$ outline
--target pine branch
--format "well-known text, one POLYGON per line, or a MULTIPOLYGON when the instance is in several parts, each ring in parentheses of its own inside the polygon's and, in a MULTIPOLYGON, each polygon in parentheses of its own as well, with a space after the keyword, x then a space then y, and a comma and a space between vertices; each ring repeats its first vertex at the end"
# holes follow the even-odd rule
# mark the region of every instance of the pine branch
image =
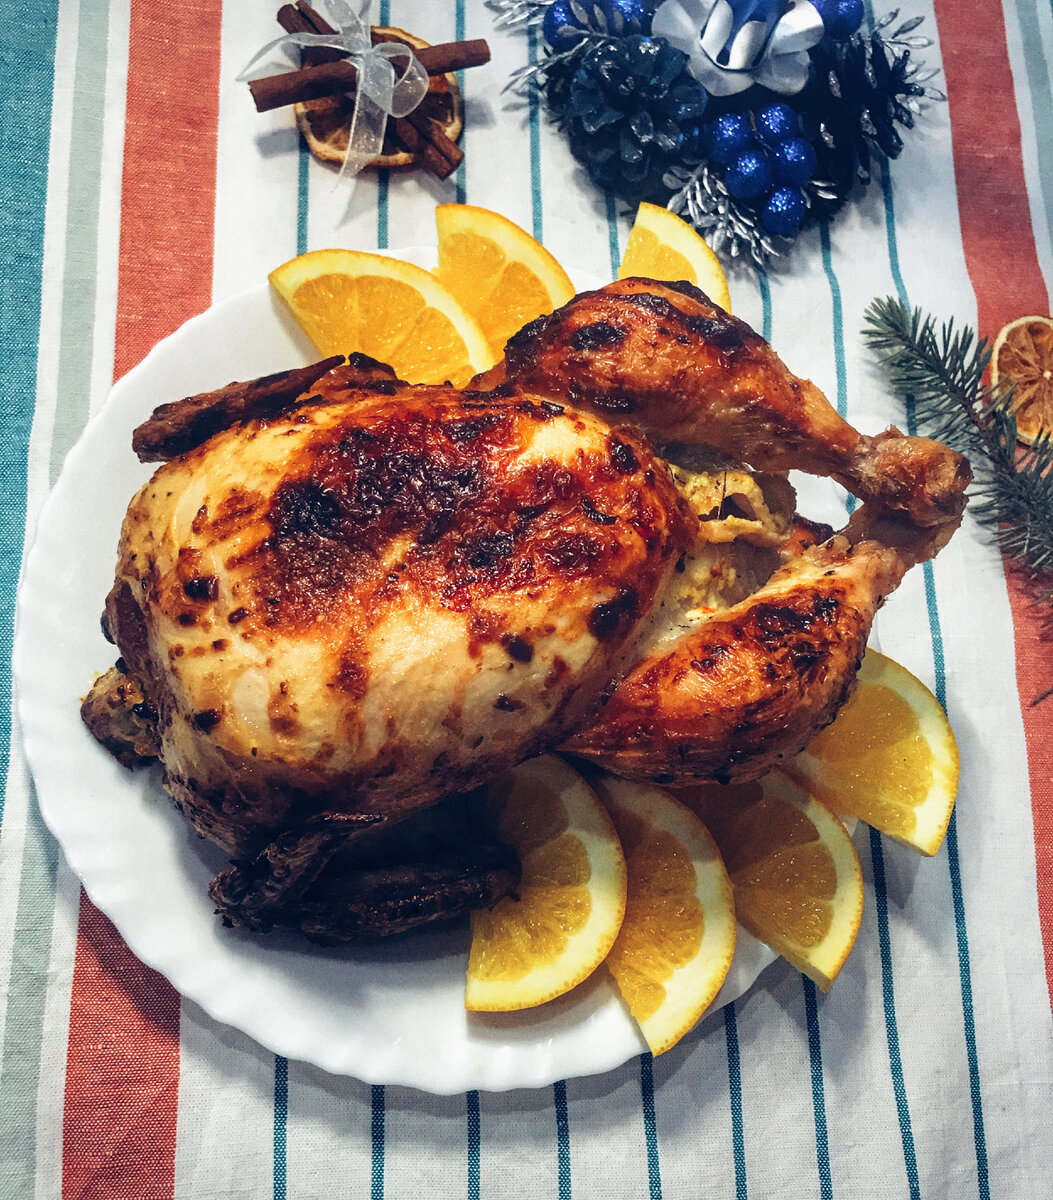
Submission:
POLYGON ((992 353, 989 344, 967 327, 956 329, 950 320, 938 328, 935 319, 890 297, 873 301, 865 314, 864 336, 889 373, 894 389, 910 407, 924 430, 967 456, 973 468, 976 497, 971 510, 979 520, 995 528, 1001 550, 1026 573, 1038 603, 1051 609, 1045 619, 1045 632, 1053 637, 1053 437, 1045 433, 1026 449, 1019 447, 1010 389, 995 394, 982 382, 992 353))

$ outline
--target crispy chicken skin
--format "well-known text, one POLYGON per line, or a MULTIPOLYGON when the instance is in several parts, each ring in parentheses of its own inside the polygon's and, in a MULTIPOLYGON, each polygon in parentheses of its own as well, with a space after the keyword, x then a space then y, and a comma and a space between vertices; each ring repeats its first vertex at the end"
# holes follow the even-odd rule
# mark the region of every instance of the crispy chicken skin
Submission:
POLYGON ((757 778, 787 755, 787 746, 802 748, 833 718, 852 689, 874 615, 886 595, 897 586, 905 566, 896 551, 871 540, 853 546, 842 536, 806 552, 776 572, 762 588, 733 607, 704 617, 669 650, 644 658, 619 683, 595 720, 570 740, 563 749, 590 759, 621 776, 676 786, 703 780, 730 782, 757 778))
POLYGON ((939 443, 889 430, 874 437, 862 435, 839 416, 816 386, 791 374, 766 342, 742 321, 723 311, 695 287, 629 278, 578 296, 560 309, 529 324, 508 342, 504 363, 482 379, 490 385, 504 378, 526 393, 563 400, 601 413, 611 422, 635 426, 659 444, 674 442, 713 447, 731 458, 763 471, 801 470, 834 478, 853 494, 902 513, 918 525, 940 524, 961 515, 969 472, 966 459, 939 443))
POLYGON ((688 285, 626 279, 576 299, 513 337, 504 362, 467 388, 410 386, 362 355, 321 374, 308 368, 304 394, 293 398, 288 374, 163 406, 135 435, 142 457, 165 462, 129 505, 103 625, 120 650, 123 670, 105 675, 83 708, 98 738, 134 758, 142 749, 160 756, 167 788, 196 830, 236 858, 211 889, 224 920, 259 930, 290 925, 324 941, 390 932, 498 898, 517 878, 506 853, 466 832, 460 856, 433 836, 445 817, 408 839, 431 864, 390 857, 386 831, 429 821, 429 807, 486 782, 529 756, 559 747, 629 777, 669 783, 755 778, 804 747, 850 694, 875 612, 912 564, 935 554, 961 521, 969 472, 965 460, 938 443, 890 431, 868 438, 845 423, 813 385, 792 375, 761 337, 688 285), (839 536, 794 518, 790 467, 832 476, 865 501, 839 536), (719 461, 714 471, 672 466, 651 447, 678 443, 719 461), (126 711, 155 718, 152 738, 126 711))
POLYGON ((291 412, 275 420, 237 425, 161 467, 129 506, 105 620, 133 675, 158 710, 168 790, 199 832, 232 853, 251 854, 271 835, 327 807, 400 817, 561 741, 595 704, 688 545, 688 513, 665 469, 639 435, 547 402, 420 387, 350 388, 338 367, 291 412))

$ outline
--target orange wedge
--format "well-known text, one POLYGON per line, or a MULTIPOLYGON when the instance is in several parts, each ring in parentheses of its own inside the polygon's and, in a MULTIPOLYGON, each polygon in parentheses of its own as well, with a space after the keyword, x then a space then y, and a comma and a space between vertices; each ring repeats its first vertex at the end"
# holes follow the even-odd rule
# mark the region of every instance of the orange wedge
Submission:
POLYGON ((613 820, 627 861, 628 897, 621 929, 606 963, 654 1055, 672 1047, 696 1024, 723 984, 735 953, 736 923, 731 885, 714 841, 692 812, 659 788, 601 775, 591 780, 613 820))
POLYGON ((786 768, 831 809, 857 818, 929 856, 935 854, 944 840, 956 797, 959 772, 959 753, 953 733, 938 699, 917 678, 898 663, 872 650, 868 650, 858 676, 858 687, 833 722, 786 768))
POLYGON ((438 254, 437 276, 467 311, 475 317, 488 339, 495 362, 503 355, 506 340, 530 321, 568 302, 576 292, 567 274, 550 252, 511 220, 495 212, 474 206, 449 204, 436 207, 438 254))
POLYGON ((379 255, 342 249, 322 249, 296 257, 269 273, 270 282, 290 307, 292 313, 322 355, 362 353, 390 365, 402 379, 412 383, 451 383, 460 386, 495 361, 480 327, 433 274, 415 265, 379 255))
POLYGON ((1013 387, 1012 408, 1016 418, 1018 439, 1029 445, 1042 433, 1053 432, 1053 318, 1046 316, 1026 316, 1011 322, 999 332, 992 351, 991 368, 992 385, 997 389, 1013 387))
POLYGON ((863 884, 858 855, 844 826, 827 808, 781 771, 774 771, 756 783, 725 786, 709 784, 678 790, 678 796, 696 813, 713 836, 723 858, 734 889, 736 915, 742 925, 827 991, 847 958, 857 935, 863 907, 863 884))
POLYGON ((638 276, 667 281, 685 280, 697 286, 716 304, 730 313, 731 303, 727 280, 718 258, 705 241, 691 225, 667 209, 644 201, 639 206, 618 273, 619 278, 638 276))
POLYGON ((510 1011, 536 1006, 565 993, 588 977, 607 956, 621 926, 626 896, 625 862, 614 827, 597 795, 582 776, 554 755, 528 761, 488 788, 488 814, 497 837, 514 847, 520 857, 521 879, 517 891, 490 909, 471 913, 471 941, 465 995, 466 1009, 478 1011, 510 1011))

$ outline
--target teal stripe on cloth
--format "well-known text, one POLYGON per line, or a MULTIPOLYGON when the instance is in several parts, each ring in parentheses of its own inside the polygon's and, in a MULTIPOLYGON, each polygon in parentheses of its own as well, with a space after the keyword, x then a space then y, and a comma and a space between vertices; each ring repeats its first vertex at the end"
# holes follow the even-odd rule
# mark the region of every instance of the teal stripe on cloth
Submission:
POLYGON ((756 276, 762 302, 762 337, 770 343, 772 331, 772 310, 770 285, 767 274, 763 269, 757 268, 756 276))
POLYGON ((816 1145, 816 1154, 821 1200, 832 1200, 833 1194, 825 1100, 825 1095, 816 985, 802 974, 801 978, 804 991, 816 1145))
MULTIPOLYGON (((973 1124, 979 1200, 989 1200, 989 1169, 973 1006, 970 955, 958 846, 956 814, 952 813, 946 840, 959 962, 959 973, 973 1124)), ((935 590, 932 561, 923 564, 928 619, 933 653, 935 694, 941 706, 946 710, 946 672, 942 631, 935 590)), ((885 210, 889 262, 899 299, 905 306, 909 303, 899 261, 891 172, 886 162, 880 171, 885 210)), ((918 425, 915 405, 910 401, 906 409, 908 433, 916 434, 918 425)))
POLYGON ((832 319, 837 389, 836 407, 839 415, 843 418, 847 415, 847 390, 844 342, 844 323, 842 298, 838 279, 833 266, 828 224, 820 225, 820 241, 823 266, 830 290, 832 303, 832 319))
POLYGON ((385 1185, 385 1121, 386 1094, 384 1085, 371 1085, 371 1177, 370 1200, 383 1200, 385 1185))
MULTIPOLYGON (((1049 238, 1053 242, 1053 178, 1050 174, 1050 166, 1053 162, 1053 89, 1051 85, 1050 56, 1043 47, 1036 0, 1015 0, 1014 8, 1019 24, 1024 55, 1024 63, 1031 103, 1037 151, 1037 160, 1040 165, 1039 186, 1041 193, 1032 209, 1036 218, 1044 217, 1049 238)), ((1053 13, 1053 2, 1047 5, 1053 13)))
POLYGON ((651 1200, 662 1200, 662 1190, 655 1107, 653 1068, 653 1057, 649 1052, 640 1056, 641 1096, 648 1168, 649 1195, 651 1200))
MULTIPOLYGON (((456 170, 454 179, 455 185, 455 202, 459 204, 466 204, 466 168, 465 161, 463 158, 456 170)), ((455 11, 455 40, 462 41, 466 39, 466 29, 465 0, 457 0, 455 11)), ((466 73, 462 70, 456 73, 458 84, 462 92, 462 97, 466 101, 465 85, 466 73)), ((467 131, 461 136, 466 136, 467 131)))
POLYGON ((729 1090, 732 1124, 732 1144, 735 1173, 735 1200, 748 1200, 742 1095, 741 1063, 735 1004, 731 1003, 724 1007, 725 1038, 728 1069, 729 1090))
POLYGON ((377 245, 379 250, 385 250, 389 248, 389 204, 390 172, 387 168, 377 170, 377 245))
MULTIPOLYGON (((379 250, 389 249, 389 192, 390 174, 387 168, 377 170, 377 246, 379 250)), ((384 26, 391 26, 390 0, 381 0, 377 24, 384 26)))
MULTIPOLYGON (((532 233, 535 239, 543 244, 543 215, 540 160, 540 97, 531 89, 528 102, 528 124, 529 136, 532 212, 532 233)), ((537 33, 532 27, 528 34, 528 61, 532 65, 538 61, 537 33)))
POLYGON ((309 173, 311 153, 305 140, 301 137, 299 145, 297 185, 297 231, 296 242, 298 255, 304 254, 308 248, 309 173))
MULTIPOLYGON (((11 715, 10 710, 14 604, 22 555, 26 514, 27 452, 35 406, 37 354, 41 309, 41 284, 57 11, 50 0, 30 0, 0 24, 0 86, 7 97, 19 96, 19 103, 0 105, 0 395, 3 399, 4 438, 0 439, 0 705, 0 786, 6 783, 10 762, 11 715)), ((0 822, 3 815, 3 796, 0 790, 0 822)))
MULTIPOLYGON (((467 1135, 467 1200, 480 1200, 481 1159, 481 1125, 479 1095, 477 1091, 473 1090, 466 1093, 467 1135)), ((458 35, 459 41, 462 35, 458 35)))
MULTIPOLYGON (((57 9, 52 0, 29 0, 0 23, 0 86, 7 97, 18 96, 20 102, 0 105, 0 393, 5 436, 0 441, 0 734, 0 819, 2 823, 10 763, 12 682, 10 669, 16 591, 23 550, 27 509, 27 453, 35 407, 49 149, 54 76, 57 9)), ((0 1195, 31 1196, 35 1188, 35 1115, 57 860, 56 845, 44 828, 32 795, 25 836, 3 1051, 0 1096, 0 1195)))
POLYGON ((273 1132, 273 1200, 287 1200, 287 1164, 286 1159, 287 1141, 288 1096, 288 1060, 280 1055, 275 1057, 273 1100, 274 1111, 273 1132))
POLYGON ((875 828, 869 828, 869 841, 882 973, 882 990, 887 1042, 895 1102, 899 1123, 910 1198, 920 1200, 920 1189, 911 1116, 905 1086, 899 1039, 895 1001, 894 982, 888 912, 887 892, 881 835, 875 828))
POLYGON ((611 279, 613 280, 617 278, 622 256, 618 223, 617 206, 617 199, 611 194, 606 192, 606 209, 611 270, 611 279))
POLYGON ((565 1080, 553 1084, 554 1110, 556 1124, 558 1200, 571 1200, 572 1193, 571 1182, 569 1115, 565 1080))

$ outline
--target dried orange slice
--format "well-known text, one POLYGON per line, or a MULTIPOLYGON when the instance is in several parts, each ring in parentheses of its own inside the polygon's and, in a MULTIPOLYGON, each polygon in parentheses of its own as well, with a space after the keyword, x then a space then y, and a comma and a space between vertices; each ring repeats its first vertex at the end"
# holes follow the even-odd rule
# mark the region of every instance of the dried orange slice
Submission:
POLYGON ((551 311, 570 300, 576 292, 570 279, 553 255, 524 230, 501 214, 476 206, 450 204, 437 206, 438 264, 435 273, 479 323, 488 338, 495 358, 502 357, 506 341, 532 319, 551 311))
POLYGON ((734 889, 736 915, 743 926, 827 991, 849 955, 858 932, 863 906, 863 882, 858 856, 844 825, 828 809, 782 771, 775 770, 758 782, 736 785, 705 784, 678 790, 678 796, 695 812, 713 836, 723 858, 734 889))
POLYGON ((1026 316, 1011 322, 999 332, 992 351, 991 366, 992 384, 996 390, 1013 386, 1012 409, 1016 417, 1018 438, 1021 442, 1032 444, 1040 434, 1053 431, 1053 318, 1046 316, 1026 316))
POLYGON ((491 366, 493 359, 486 339, 479 327, 430 271, 393 258, 343 249, 323 249, 302 254, 272 271, 268 277, 322 355, 361 352, 390 365, 402 379, 414 383, 441 383, 447 380, 462 387, 474 374, 491 366))
POLYGON ((516 892, 489 909, 474 910, 471 915, 471 941, 465 995, 466 1009, 478 1011, 510 1011, 536 1006, 565 993, 588 977, 606 957, 621 927, 626 895, 625 861, 611 820, 596 794, 581 775, 556 756, 543 756, 523 764, 488 788, 487 807, 495 834, 519 853, 522 875, 516 892))
POLYGON ((731 884, 714 841, 694 813, 659 788, 598 775, 591 780, 613 820, 626 857, 628 892, 624 921, 605 962, 654 1055, 670 1049, 697 1023, 722 986, 735 953, 736 923, 731 884))
POLYGON ((858 676, 858 686, 835 720, 799 755, 785 767, 832 810, 856 817, 927 855, 935 854, 944 840, 956 797, 959 773, 959 754, 956 741, 941 705, 925 685, 901 665, 872 650, 868 650, 858 676))
POLYGON ((730 312, 731 303, 727 280, 718 258, 705 241, 691 225, 667 209, 644 201, 639 206, 618 273, 618 277, 639 276, 667 281, 685 280, 697 286, 716 304, 730 312))

